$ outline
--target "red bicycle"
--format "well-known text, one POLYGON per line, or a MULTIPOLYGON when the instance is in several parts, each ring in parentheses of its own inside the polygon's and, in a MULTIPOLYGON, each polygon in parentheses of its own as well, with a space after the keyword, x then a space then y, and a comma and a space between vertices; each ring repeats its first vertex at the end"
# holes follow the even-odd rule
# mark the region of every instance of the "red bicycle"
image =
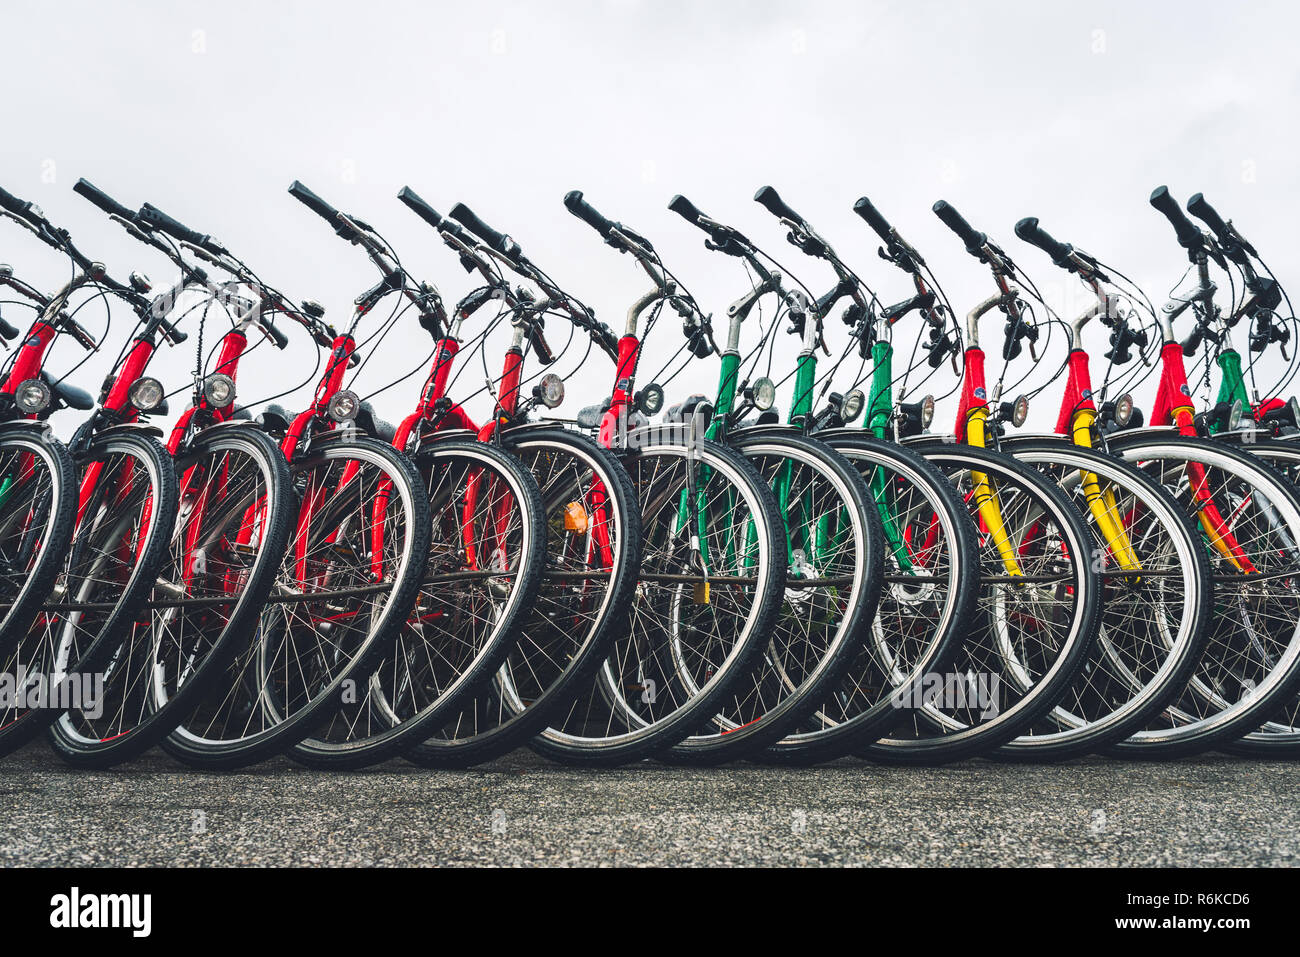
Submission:
MULTIPOLYGON (((270 438, 251 423, 233 420, 227 400, 228 378, 196 376, 194 401, 168 439, 178 500, 159 515, 173 523, 160 566, 152 576, 144 614, 137 616, 107 661, 102 698, 95 707, 71 706, 51 728, 51 741, 59 754, 75 765, 101 767, 129 759, 161 741, 197 703, 252 632, 287 544, 293 499, 283 458, 270 438)), ((184 263, 161 218, 146 208, 134 213, 83 179, 74 188, 139 240, 163 252, 183 267, 181 278, 172 291, 148 304, 148 313, 161 329, 174 329, 169 317, 186 287, 207 286, 205 273, 184 263)), ((157 345, 146 336, 134 339, 116 382, 104 392, 104 405, 119 408, 124 395, 136 411, 166 412, 166 392, 157 380, 140 378, 157 345)), ((249 314, 239 334, 259 319, 249 314)), ((261 320, 270 335, 270 320, 261 320)))
MULTIPOLYGON (((9 214, 74 263, 74 277, 50 298, 7 273, 0 278, 39 312, 21 345, 9 363, 0 390, 6 414, 20 422, 41 423, 62 407, 88 412, 96 404, 90 395, 45 373, 50 348, 65 335, 92 353, 101 345, 71 315, 73 293, 84 288, 125 301, 137 315, 136 333, 102 388, 98 409, 77 429, 69 452, 80 479, 77 499, 72 499, 71 538, 60 556, 61 566, 36 616, 4 653, 3 673, 15 676, 15 693, 0 710, 0 754, 14 750, 51 724, 70 703, 95 711, 108 707, 118 648, 145 606, 166 552, 178 495, 173 462, 156 438, 157 430, 139 421, 157 409, 162 396, 160 384, 144 374, 159 338, 178 344, 186 337, 152 307, 147 280, 133 272, 129 286, 116 281, 75 247, 67 231, 56 229, 37 208, 25 203, 18 213, 6 202, 9 214)), ((25 452, 32 467, 40 460, 36 452, 25 452)))
MULTIPOLYGON (((361 247, 382 275, 379 283, 357 299, 357 315, 373 312, 390 295, 406 300, 434 341, 435 364, 422 395, 420 409, 394 429, 363 414, 357 422, 392 443, 390 450, 410 449, 431 512, 428 566, 413 614, 381 656, 355 699, 344 703, 316 733, 293 749, 296 759, 318 766, 351 766, 383 759, 430 737, 461 740, 470 729, 485 730, 487 706, 474 696, 502 666, 505 656, 526 640, 521 629, 532 610, 544 606, 539 595, 546 543, 539 490, 530 472, 496 440, 490 429, 476 436, 464 411, 445 398, 452 362, 461 347, 456 333, 464 314, 450 320, 433 285, 413 282, 383 239, 368 224, 338 211, 297 182, 289 191, 334 227, 339 236, 361 247)), ((533 732, 526 722, 466 745, 452 761, 477 763, 489 749, 509 749, 533 732)), ((352 404, 365 413, 367 405, 352 393, 352 404)), ((388 324, 398 321, 404 310, 397 309, 388 324)))

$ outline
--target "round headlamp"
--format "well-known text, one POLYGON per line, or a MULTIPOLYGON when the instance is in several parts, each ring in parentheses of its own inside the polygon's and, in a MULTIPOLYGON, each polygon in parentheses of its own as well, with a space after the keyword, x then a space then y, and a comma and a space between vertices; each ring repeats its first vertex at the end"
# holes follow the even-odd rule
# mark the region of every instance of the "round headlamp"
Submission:
POLYGON ((854 389, 845 395, 841 405, 840 413, 845 422, 855 421, 861 413, 865 404, 865 393, 860 389, 854 389))
POLYGON ((1018 428, 1022 426, 1027 418, 1029 407, 1029 402, 1028 397, 1020 394, 1014 402, 1011 420, 1014 427, 1018 428))
POLYGON ((149 412, 162 404, 164 397, 164 390, 160 381, 151 377, 142 377, 134 382, 130 388, 128 396, 132 406, 141 412, 149 412))
POLYGON ((1130 393, 1125 393, 1116 400, 1114 412, 1114 421, 1118 426, 1122 428, 1127 426, 1132 418, 1134 407, 1133 399, 1130 393))
POLYGON ((1244 412, 1244 406, 1240 399, 1237 399, 1232 402, 1227 414, 1227 418, 1226 427, 1228 431, 1236 431, 1240 427, 1244 412))
POLYGON ((37 414, 48 406, 53 396, 48 385, 39 379, 28 379, 20 384, 14 394, 15 405, 25 414, 37 414))
POLYGON ((549 409, 555 409, 562 403, 565 395, 565 388, 563 378, 553 373, 546 373, 538 382, 533 391, 535 397, 549 409))
POLYGON ((236 393, 235 382, 230 376, 219 373, 215 373, 206 377, 203 382, 203 394, 205 399, 210 406, 219 409, 227 407, 234 401, 236 393))
POLYGON ((663 406, 664 400, 664 390, 660 385, 652 383, 637 393, 635 401, 637 409, 647 416, 651 416, 657 414, 663 406))
POLYGON ((930 426, 933 420, 935 412, 935 401, 933 395, 926 395, 921 402, 921 413, 920 420, 922 429, 927 430, 930 426))
POLYGON ((361 410, 361 401, 358 395, 350 390, 341 390, 333 395, 328 404, 328 413, 331 419, 339 423, 349 422, 355 419, 361 410))
POLYGON ((776 386, 769 377, 759 377, 748 387, 749 398, 755 408, 760 411, 766 411, 774 405, 776 396, 776 386))

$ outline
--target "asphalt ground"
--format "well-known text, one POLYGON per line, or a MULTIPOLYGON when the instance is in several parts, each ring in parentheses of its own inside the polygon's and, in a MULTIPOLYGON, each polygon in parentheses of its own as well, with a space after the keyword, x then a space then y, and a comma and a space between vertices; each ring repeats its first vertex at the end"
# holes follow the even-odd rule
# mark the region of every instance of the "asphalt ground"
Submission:
POLYGON ((523 750, 469 771, 429 771, 395 761, 364 772, 322 773, 279 759, 241 772, 213 774, 184 769, 159 751, 107 772, 69 770, 41 742, 5 759, 0 779, 6 813, 0 820, 0 865, 183 865, 923 865, 1286 866, 1300 864, 1300 764, 1252 761, 1217 755, 1171 763, 1137 763, 1097 758, 1057 765, 1008 765, 979 760, 938 768, 891 768, 850 760, 804 770, 743 764, 707 769, 676 768, 649 762, 613 770, 567 769, 523 750))

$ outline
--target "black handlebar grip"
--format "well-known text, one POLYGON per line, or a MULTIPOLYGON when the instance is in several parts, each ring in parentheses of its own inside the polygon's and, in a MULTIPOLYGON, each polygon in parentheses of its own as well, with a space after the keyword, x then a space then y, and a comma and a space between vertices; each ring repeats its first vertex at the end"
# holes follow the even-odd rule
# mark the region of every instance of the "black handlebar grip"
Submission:
POLYGON ((1167 187, 1162 185, 1153 191, 1149 200, 1150 204, 1167 218, 1174 227, 1179 244, 1189 251, 1199 247, 1203 241, 1201 232, 1185 215, 1169 192, 1167 187))
POLYGON ((0 338, 11 340, 15 338, 19 335, 19 330, 0 316, 0 338))
POLYGON ((0 206, 12 213, 19 215, 24 215, 30 204, 19 199, 2 188, 0 188, 0 206))
POLYGON ((156 207, 146 202, 141 207, 139 213, 139 219, 148 226, 159 230, 179 240, 202 247, 207 237, 185 226, 156 207))
POLYGON ((699 219, 706 218, 684 195, 676 194, 668 205, 668 209, 677 213, 693 225, 700 226, 699 219))
POLYGON ((968 252, 977 255, 988 241, 985 233, 974 230, 955 208, 943 200, 939 200, 932 208, 933 212, 951 229, 959 236, 965 244, 968 252))
POLYGON ((486 224, 463 203, 457 203, 450 212, 451 217, 457 220, 491 247, 499 252, 506 253, 506 237, 486 224))
POLYGON ((331 206, 299 181, 295 180, 289 187, 288 192, 297 199, 332 225, 337 226, 338 211, 331 206))
POLYGON ((554 362, 555 355, 546 339, 543 330, 535 322, 529 329, 529 339, 535 359, 542 365, 548 365, 554 362))
POLYGON ((1019 221, 1015 227, 1015 233, 1022 240, 1036 246, 1049 254, 1056 265, 1064 265, 1069 254, 1072 250, 1072 246, 1058 241, 1040 227, 1038 217, 1028 217, 1019 221))
POLYGON ((1198 192, 1190 198, 1187 204, 1188 212, 1205 222, 1220 239, 1228 240, 1232 239, 1231 233, 1226 223, 1213 207, 1204 198, 1203 193, 1198 192))
POLYGON ((277 348, 282 350, 286 348, 288 344, 288 338, 269 318, 263 317, 258 321, 260 326, 277 348))
POLYGON ((322 199, 299 181, 295 180, 288 189, 289 193, 328 222, 340 237, 350 241, 357 238, 355 231, 341 222, 339 211, 322 199))
POLYGON ((800 216, 782 199, 774 188, 770 186, 763 186, 755 194, 753 199, 778 218, 792 221, 801 225, 805 220, 800 216))
POLYGON ((854 203, 853 209, 886 243, 892 240, 892 228, 886 219, 878 211, 867 197, 863 196, 854 203))
POLYGON ((614 227, 613 223, 592 207, 584 198, 583 193, 579 190, 573 190, 566 194, 563 201, 566 208, 573 214, 593 227, 603 238, 607 238, 614 227))
POLYGON ((79 344, 88 351, 94 351, 99 345, 86 329, 69 316, 64 316, 60 323, 61 329, 69 334, 79 344))
POLYGON ((429 204, 419 196, 408 186, 404 186, 396 197, 427 223, 436 229, 442 225, 443 217, 429 204))
POLYGON ((130 222, 134 221, 135 215, 131 210, 116 201, 82 177, 73 187, 74 191, 88 200, 94 205, 107 214, 117 216, 130 222))

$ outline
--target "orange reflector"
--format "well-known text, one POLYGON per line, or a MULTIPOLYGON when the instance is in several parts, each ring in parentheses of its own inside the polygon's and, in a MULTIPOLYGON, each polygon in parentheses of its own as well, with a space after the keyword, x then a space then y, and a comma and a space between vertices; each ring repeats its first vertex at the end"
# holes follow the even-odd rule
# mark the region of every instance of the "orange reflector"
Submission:
POLYGON ((694 591, 693 598, 695 604, 710 604, 710 583, 707 581, 696 583, 693 587, 694 591))
POLYGON ((565 507, 564 523, 566 531, 581 534, 588 532, 589 518, 584 506, 578 501, 572 501, 565 507))

